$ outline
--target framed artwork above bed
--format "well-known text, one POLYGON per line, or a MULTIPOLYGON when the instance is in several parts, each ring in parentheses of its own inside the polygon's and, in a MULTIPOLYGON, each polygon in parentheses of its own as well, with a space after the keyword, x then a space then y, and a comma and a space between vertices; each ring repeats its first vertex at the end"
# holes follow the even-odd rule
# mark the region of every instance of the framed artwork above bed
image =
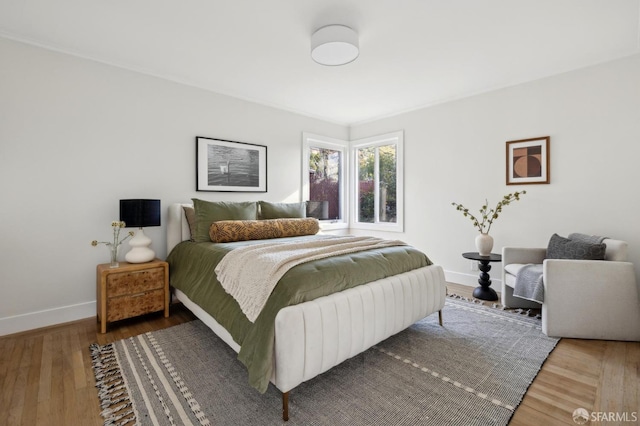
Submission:
POLYGON ((196 141, 196 191, 244 192, 267 192, 267 146, 197 136, 196 141))

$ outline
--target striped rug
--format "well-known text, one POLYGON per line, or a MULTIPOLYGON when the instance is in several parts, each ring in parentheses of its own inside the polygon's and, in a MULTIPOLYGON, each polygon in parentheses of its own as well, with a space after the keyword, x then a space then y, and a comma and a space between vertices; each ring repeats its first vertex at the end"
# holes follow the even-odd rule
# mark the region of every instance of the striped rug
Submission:
MULTIPOLYGON (((292 390, 290 396, 290 425, 506 425, 541 366, 559 340, 542 335, 540 319, 448 298, 443 314, 444 327, 438 325, 437 315, 430 316, 397 335, 292 390)), ((262 395, 247 384, 246 372, 233 351, 197 320, 167 329, 148 333, 103 346, 91 345, 96 380, 106 425, 272 425, 285 424, 281 419, 281 393, 272 386, 262 395)))

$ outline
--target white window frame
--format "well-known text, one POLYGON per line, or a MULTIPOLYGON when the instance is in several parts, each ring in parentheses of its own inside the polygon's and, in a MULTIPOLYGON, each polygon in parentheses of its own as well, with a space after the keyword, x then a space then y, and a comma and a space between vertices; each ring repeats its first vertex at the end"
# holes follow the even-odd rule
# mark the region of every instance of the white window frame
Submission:
POLYGON ((306 201, 310 198, 309 166, 310 148, 314 147, 330 149, 340 151, 342 155, 340 166, 340 219, 321 220, 320 225, 322 230, 330 230, 345 229, 349 228, 348 188, 349 182, 348 166, 349 162, 349 142, 347 141, 304 132, 303 135, 302 160, 302 201, 306 201))
POLYGON ((350 205, 350 227, 354 229, 359 229, 383 231, 398 232, 404 232, 404 165, 403 161, 404 155, 404 143, 403 130, 390 133, 356 140, 350 142, 350 153, 351 161, 349 185, 351 192, 350 196, 353 201, 350 205), (396 223, 382 222, 377 221, 379 210, 379 195, 378 158, 376 155, 375 180, 375 187, 374 191, 375 199, 375 208, 376 222, 372 223, 359 222, 358 207, 358 158, 356 151, 363 148, 372 147, 385 146, 388 145, 396 145, 396 223))

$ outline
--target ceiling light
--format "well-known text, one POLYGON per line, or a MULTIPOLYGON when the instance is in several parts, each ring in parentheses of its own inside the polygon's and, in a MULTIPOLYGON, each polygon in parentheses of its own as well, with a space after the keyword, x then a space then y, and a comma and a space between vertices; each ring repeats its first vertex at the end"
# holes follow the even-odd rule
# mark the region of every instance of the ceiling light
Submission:
POLYGON ((358 34, 352 29, 346 26, 340 25, 328 25, 317 30, 311 37, 311 55, 314 61, 320 64, 330 66, 344 65, 351 62, 357 58, 359 54, 359 49, 358 34))

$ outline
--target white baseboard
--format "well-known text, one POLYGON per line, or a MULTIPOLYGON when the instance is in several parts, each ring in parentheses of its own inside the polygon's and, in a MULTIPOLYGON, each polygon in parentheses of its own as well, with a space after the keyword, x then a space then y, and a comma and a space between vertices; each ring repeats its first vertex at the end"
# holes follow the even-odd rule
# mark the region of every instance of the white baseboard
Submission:
MULTIPOLYGON (((479 272, 475 274, 469 274, 452 271, 445 270, 445 278, 447 282, 455 283, 472 287, 476 287, 479 286, 478 282, 479 276, 479 272)), ((495 291, 499 292, 501 288, 502 283, 501 279, 495 279, 492 275, 491 280, 492 283, 491 286, 495 291)))
POLYGON ((78 304, 23 314, 4 318, 0 318, 0 336, 11 334, 34 329, 40 328, 91 317, 96 315, 96 302, 92 301, 78 304))

